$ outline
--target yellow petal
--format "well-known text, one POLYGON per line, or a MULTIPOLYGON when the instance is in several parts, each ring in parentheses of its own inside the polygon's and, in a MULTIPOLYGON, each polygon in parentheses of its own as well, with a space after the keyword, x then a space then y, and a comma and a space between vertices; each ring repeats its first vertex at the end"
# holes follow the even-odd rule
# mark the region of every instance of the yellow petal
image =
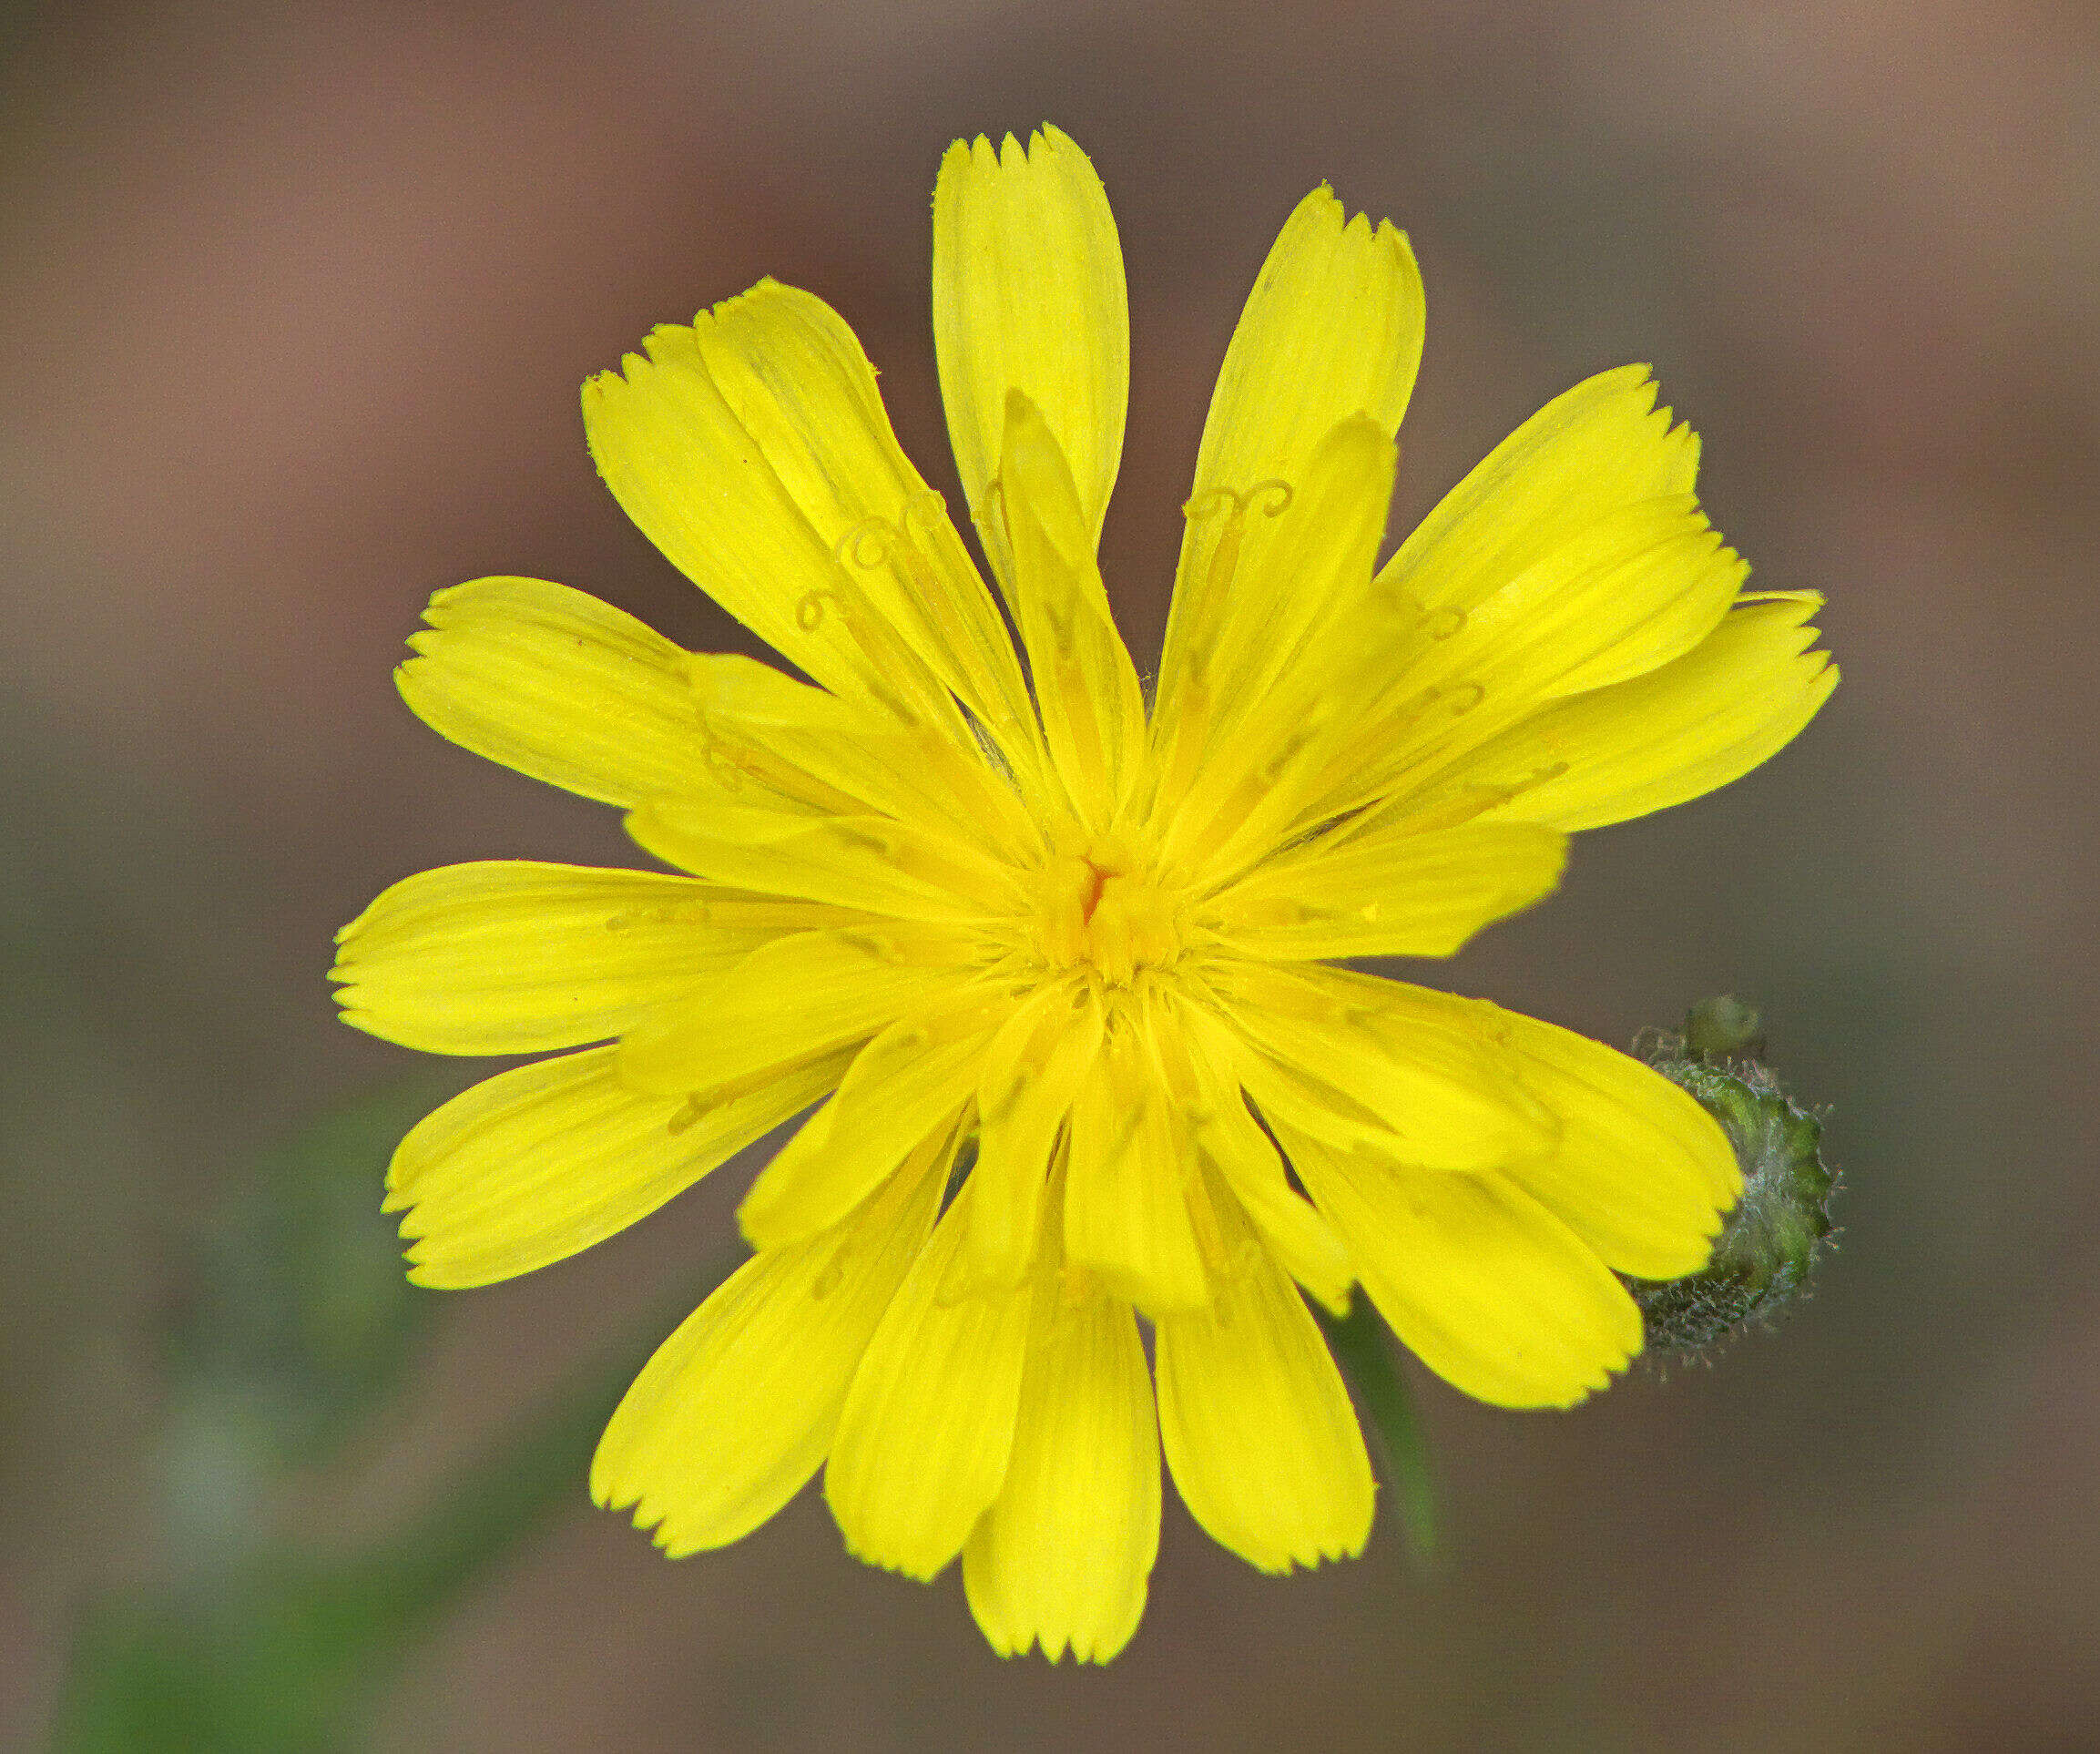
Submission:
POLYGON ((1319 676, 1291 678, 1301 689, 1331 688, 1335 672, 1314 632, 1339 626, 1347 631, 1327 636, 1361 643, 1361 605, 1385 530, 1398 454, 1390 432, 1367 414, 1341 421, 1312 450, 1295 483, 1273 483, 1257 494, 1216 490, 1189 514, 1193 521, 1212 525, 1206 577, 1198 596, 1202 623, 1185 619, 1172 695, 1151 721, 1157 780, 1153 809, 1192 820, 1175 823, 1183 837, 1239 801, 1238 787, 1270 760, 1303 720, 1300 706, 1272 710, 1269 697, 1293 668, 1310 665, 1319 676), (1251 526, 1259 526, 1261 539, 1247 549, 1251 526))
POLYGON ((635 1094, 616 1076, 616 1049, 604 1048, 520 1067, 478 1084, 426 1117, 403 1139, 389 1171, 387 1209, 409 1208, 402 1226, 414 1282, 445 1290, 491 1283, 563 1259, 637 1221, 832 1087, 846 1070, 843 1054, 810 1062, 749 1093, 693 1116, 675 1101, 635 1094))
POLYGON ((1099 1054, 1080 1086, 1070 1118, 1069 1170, 1065 1192, 1063 1247, 1072 1264, 1097 1272, 1111 1290, 1155 1317, 1164 1310, 1198 1307, 1210 1299, 1209 1279, 1189 1209, 1189 1157, 1180 1112, 1163 1088, 1134 1025, 1126 1018, 1112 1025, 1099 1054))
POLYGON ((807 816, 854 811, 858 799, 819 773, 781 756, 759 732, 783 723, 804 729, 838 746, 849 746, 869 729, 888 729, 889 716, 860 709, 852 702, 792 678, 772 666, 739 654, 695 653, 686 662, 710 779, 725 796, 711 801, 739 808, 771 810, 807 816))
POLYGON ((1135 668, 1113 621, 1084 512, 1068 466, 1043 414, 1021 391, 1008 395, 999 495, 1001 517, 1012 551, 1015 617, 1025 646, 1048 746, 1075 812, 1095 831, 1107 828, 1141 753, 1145 707, 1135 668))
POLYGON ((1448 956, 1482 927, 1534 902, 1556 887, 1566 856, 1565 837, 1552 830, 1512 824, 1422 832, 1402 825, 1355 835, 1337 833, 1271 858, 1208 903, 1200 918, 1245 955, 1291 960, 1381 955, 1448 956))
POLYGON ((1008 393, 1018 389, 1038 407, 1071 469, 1088 552, 1095 546, 1120 464, 1128 383, 1128 323, 1123 263, 1114 219, 1098 178, 1083 152, 1059 129, 1045 127, 1024 150, 1010 134, 996 153, 987 138, 954 143, 943 157, 933 199, 933 324, 943 395, 961 481, 996 573, 1011 595, 1013 573, 1003 525, 987 507, 988 486, 1002 466, 1008 393))
POLYGON ((1807 595, 1743 603, 1691 652, 1639 678, 1557 702, 1493 739, 1434 782, 1434 796, 1472 790, 1491 800, 1487 814, 1497 820, 1535 821, 1573 831, 1635 818, 1705 794, 1742 776, 1784 747, 1810 720, 1837 685, 1839 671, 1824 652, 1810 650, 1818 630, 1804 625, 1821 599, 1807 595))
POLYGON ((761 1173, 739 1209, 739 1224, 755 1248, 775 1247, 827 1228, 861 1202, 930 1132, 955 1127, 976 1085, 980 1061, 1004 1002, 967 995, 898 1020, 861 1051, 831 1102, 808 1122, 761 1173))
POLYGON ((961 1261, 964 1274, 951 1292, 1014 1287, 1035 1259, 1040 1217, 1054 1154, 1069 1113, 1101 1044, 1102 1022, 1098 1004, 1075 1004, 1086 993, 1047 984, 1015 1009, 991 1039, 981 1062, 977 1095, 981 1137, 973 1178, 981 1183, 961 1261))
POLYGON ((1446 674, 1463 674, 1493 703, 1579 693, 1645 673, 1692 649, 1716 627, 1748 576, 1748 566, 1720 541, 1688 495, 1657 498, 1610 512, 1578 530, 1473 609, 1463 628, 1442 645, 1439 655, 1446 674))
POLYGON ((1379 578, 1431 610, 1471 611, 1563 545, 1571 535, 1607 514, 1647 499, 1690 494, 1697 476, 1699 444, 1688 426, 1672 426, 1669 409, 1654 407, 1657 390, 1646 365, 1629 365, 1599 374, 1565 393, 1536 413, 1476 466, 1406 539, 1379 578))
POLYGON ((1303 1182, 1349 1246, 1363 1285, 1401 1339, 1432 1370, 1477 1400, 1514 1407, 1569 1406, 1604 1386, 1643 1346, 1643 1327, 1637 1306, 1592 1249, 1538 1201, 1499 1175, 1428 1173, 1334 1149, 1296 1130, 1278 1129, 1303 1182))
POLYGON ((1205 670, 1223 706, 1258 701, 1302 648, 1317 625, 1354 612, 1371 585, 1376 555, 1384 539, 1398 457, 1391 429, 1368 413, 1359 413, 1339 423, 1311 449, 1284 505, 1271 516, 1266 502, 1248 513, 1273 523, 1266 541, 1251 555, 1245 545, 1230 584, 1230 600, 1205 670))
POLYGON ((1370 1532, 1373 1503, 1372 1477, 1353 1407, 1322 1337, 1291 1283, 1225 1200, 1219 1200, 1231 1266, 1218 1275, 1216 1302, 1210 1309, 1164 1315, 1156 1328, 1159 1419, 1167 1460, 1190 1514, 1211 1536, 1263 1571, 1277 1573, 1360 1552, 1370 1532))
POLYGON ((994 769, 979 745, 963 746, 934 727, 898 724, 822 690, 793 682, 768 666, 735 655, 696 655, 690 662, 712 769, 730 788, 749 781, 751 805, 805 804, 814 811, 848 816, 872 813, 938 825, 944 833, 1013 862, 1039 862, 1043 839, 1008 778, 994 769))
POLYGON ((1388 665, 1389 684, 1339 742, 1329 767, 1336 784, 1306 802, 1300 814, 1324 819, 1386 797, 1404 814, 1435 791, 1439 776, 1467 754, 1552 701, 1652 670, 1694 649, 1716 628, 1740 588, 1748 568, 1705 522, 1689 495, 1647 500, 1596 516, 1472 609, 1462 626, 1388 665))
POLYGON ((1366 1143, 1404 1161, 1449 1168, 1491 1168, 1544 1151, 1554 1141, 1553 1117, 1524 1091, 1486 1025, 1490 1018, 1465 1002, 1409 984, 1335 969, 1237 964, 1220 967, 1213 979, 1238 1031, 1261 1053, 1245 1057, 1235 1070, 1263 1109, 1340 1143, 1366 1143), (1289 1082, 1270 1076, 1264 1057, 1300 1075, 1289 1082), (1369 1115, 1377 1125, 1365 1128, 1356 1117, 1369 1115))
POLYGON ((581 592, 536 579, 493 576, 437 592, 425 614, 430 627, 409 640, 416 654, 396 672, 399 688, 411 709, 448 739, 534 778, 603 801, 627 806, 656 793, 706 789, 708 780, 682 650, 634 618, 581 592))
POLYGON ((810 817, 727 804, 712 800, 658 799, 629 813, 626 825, 637 844, 658 858, 715 882, 921 922, 960 922, 1012 913, 1024 904, 1015 871, 965 838, 948 831, 937 819, 904 822, 874 815, 810 817))
POLYGON ((931 1229, 947 1173, 952 1140, 930 1140, 918 1159, 851 1218, 814 1238, 758 1255, 712 1294, 657 1351, 615 1412, 596 1453, 590 1476, 593 1497, 609 1509, 634 1507, 634 1519, 673 1557, 735 1542, 774 1514, 817 1470, 830 1446, 840 1408, 871 1336, 931 1229))
POLYGON ((1004 744, 1025 746, 1026 693, 1011 640, 942 503, 898 446, 879 394, 874 371, 847 324, 826 303, 809 293, 769 280, 696 318, 694 331, 704 368, 759 454, 818 538, 832 550, 876 610, 1004 744))
POLYGON ((345 1021, 379 1037, 424 1051, 469 1055, 531 1053, 613 1037, 716 979, 773 933, 720 928, 708 921, 713 887, 678 877, 523 862, 489 862, 428 870, 391 887, 338 933, 337 993, 345 1021))
POLYGON ((804 629, 796 612, 806 597, 833 586, 841 573, 836 556, 800 516, 783 485, 759 457, 704 367, 692 329, 666 325, 651 333, 646 355, 627 354, 621 372, 603 372, 587 381, 581 393, 586 437, 602 476, 622 508, 668 558, 722 607, 824 686, 851 690, 861 665, 842 621, 818 614, 804 629))
POLYGON ((953 717, 953 701, 933 673, 878 607, 838 547, 821 534, 711 374, 695 327, 664 325, 650 333, 644 355, 627 354, 621 372, 601 372, 583 386, 586 434, 607 485, 635 523, 677 566, 730 613, 826 688, 882 702, 890 709, 934 720, 953 717))
POLYGON ((940 1292, 966 1229, 972 1185, 967 1182, 915 1263, 869 1345, 845 1401, 825 1474, 825 1494, 851 1550, 866 1561, 923 1579, 933 1577, 960 1552, 976 1521, 997 1495, 1006 1473, 1026 1352, 1033 1290, 1028 1287, 943 1303, 940 1292))
POLYGON ((798 933, 761 946, 690 1004, 626 1037, 620 1051, 620 1073, 634 1089, 667 1096, 732 1087, 779 1067, 865 1041, 954 977, 924 951, 926 935, 899 924, 880 930, 798 933))
MULTIPOLYGON (((1234 1062, 1228 1045, 1220 1040, 1223 1028, 1190 1006, 1179 1015, 1196 1095, 1188 1108, 1193 1142, 1240 1203, 1258 1234, 1281 1265, 1310 1293, 1336 1313, 1345 1312, 1354 1272, 1344 1247, 1318 1210, 1290 1186, 1282 1158, 1249 1110, 1236 1079, 1223 1069, 1234 1062)), ((1163 1047, 1175 1039, 1162 1030, 1163 1047)))
POLYGON ((1361 616, 1334 620, 1318 661, 1300 665, 1296 691, 1279 691, 1274 709, 1286 722, 1303 719, 1303 756, 1261 794, 1262 831, 1271 845, 1339 815, 1391 801, 1394 812, 1415 811, 1442 771, 1554 699, 1623 681, 1683 657, 1710 633, 1738 592, 1748 569, 1704 520, 1693 495, 1697 441, 1657 409, 1645 368, 1632 367, 1588 381, 1542 411, 1453 492, 1379 575, 1361 616), (1353 701, 1353 714, 1335 710, 1336 699, 1353 701))
POLYGON ((1264 1243, 1305 1290, 1338 1314, 1345 1310, 1354 1273, 1345 1249, 1320 1212, 1290 1187, 1281 1160, 1269 1140, 1241 1102, 1222 1110, 1216 1125, 1198 1135, 1206 1157, 1241 1202, 1264 1243))
POLYGON ((1162 663, 1160 704, 1167 709, 1222 619, 1223 607, 1216 599, 1235 575, 1265 577, 1264 553, 1278 527, 1266 515, 1245 517, 1235 535, 1238 566, 1214 565, 1230 522, 1218 514, 1222 491, 1250 497, 1269 482, 1301 486, 1315 449, 1338 423, 1361 413, 1389 438, 1396 432, 1412 389, 1422 344, 1425 311, 1419 271, 1405 235, 1383 221, 1374 229, 1362 214, 1349 221, 1340 202, 1324 185, 1300 203, 1273 245, 1240 318, 1219 375, 1201 444, 1162 663))
POLYGON ((1157 1546, 1160 1506, 1159 1442, 1147 1361, 1130 1307, 1095 1290, 1085 1274, 1048 1272, 1037 1287, 1022 1390, 1005 1483, 963 1548, 963 1577, 971 1608, 990 1643, 1003 1657, 1025 1653, 1036 1644, 1054 1663, 1068 1649, 1076 1661, 1106 1662, 1126 1645, 1142 1615, 1157 1546))
POLYGON ((1507 1178, 1553 1212, 1616 1271, 1651 1280, 1675 1279, 1704 1266, 1725 1212, 1741 1194, 1738 1159, 1718 1125, 1689 1094, 1646 1066, 1591 1039, 1518 1014, 1504 1012, 1505 1044, 1526 1086, 1561 1121, 1558 1146, 1551 1155, 1510 1167, 1507 1178))

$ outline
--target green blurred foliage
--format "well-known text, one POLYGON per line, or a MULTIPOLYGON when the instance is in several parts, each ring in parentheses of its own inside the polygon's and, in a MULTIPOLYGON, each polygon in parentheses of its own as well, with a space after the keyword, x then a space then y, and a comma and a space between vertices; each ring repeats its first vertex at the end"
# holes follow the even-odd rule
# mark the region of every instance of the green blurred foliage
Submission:
POLYGON ((394 1224, 378 1209, 385 1167, 396 1142, 441 1092, 422 1079, 340 1106, 262 1158, 250 1177, 187 1238, 166 1361, 175 1397, 203 1402, 287 1468, 319 1463, 335 1453, 361 1417, 398 1382, 423 1336, 433 1299, 407 1283, 394 1224))
POLYGON ((365 1711, 395 1664, 459 1596, 563 1506, 580 1503, 591 1451, 639 1361, 627 1354, 527 1420, 457 1478, 435 1506, 377 1550, 331 1567, 289 1554, 270 1553, 225 1575, 191 1579, 148 1600, 103 1605, 85 1617, 74 1646, 55 1744, 59 1754, 127 1754, 139 1749, 183 1749, 203 1754, 316 1754, 360 1746, 365 1711))
MULTIPOLYGON (((433 1504, 373 1548, 335 1562, 315 1558, 308 1543, 270 1528, 269 1492, 285 1478, 331 1459, 402 1382, 427 1331, 430 1297, 407 1284, 392 1225, 377 1208, 392 1147, 438 1093, 420 1084, 392 1088, 334 1109, 268 1156, 191 1237, 164 1351, 170 1391, 163 1450, 174 1578, 144 1596, 97 1604, 81 1616, 67 1663, 53 1745, 59 1754, 123 1754, 162 1749, 209 1754, 327 1754, 364 1746, 367 1714, 396 1665, 460 1596, 564 1506, 582 1504, 592 1449, 647 1351, 627 1347, 526 1417, 454 1478, 433 1504)), ((678 1294, 678 1314, 727 1274, 727 1263, 678 1294)), ((653 1347, 666 1322, 654 1315, 646 1331, 653 1347)))

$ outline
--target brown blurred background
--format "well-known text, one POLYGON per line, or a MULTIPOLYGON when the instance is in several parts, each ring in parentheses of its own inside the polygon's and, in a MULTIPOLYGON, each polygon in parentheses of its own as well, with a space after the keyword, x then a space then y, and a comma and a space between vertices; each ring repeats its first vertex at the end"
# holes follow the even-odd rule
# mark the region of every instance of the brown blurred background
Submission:
MULTIPOLYGON (((414 1064, 334 1024, 322 979, 332 930, 396 877, 459 858, 627 859, 612 814, 481 763, 424 731, 396 700, 388 672, 431 590, 484 572, 530 572, 598 592, 695 646, 739 637, 620 517, 584 453, 576 387, 647 331, 770 273, 832 301, 875 356, 906 448, 952 493, 928 327, 929 192, 949 138, 1056 120, 1091 152, 1118 210, 1133 300, 1133 413, 1105 565, 1140 660, 1154 649, 1208 382, 1254 270, 1290 204, 1316 181, 1412 230, 1431 291, 1430 347, 1404 444, 1399 530, 1539 403, 1591 371, 1641 358, 1707 437, 1706 501, 1769 586, 1819 588, 1848 681, 1796 747, 1721 796, 1582 841, 1562 897, 1469 950, 1448 982, 1618 1042, 1728 989, 1765 1003, 1776 1064, 1829 1117, 1845 1229, 1812 1302, 1706 1370, 1640 1374, 1573 1416, 1501 1414, 1421 1382, 1448 1494, 1449 1562, 1415 1578, 1388 1518, 1361 1562, 1277 1582, 1212 1548, 1172 1504, 1146 1626, 1106 1673, 991 1657, 949 1576, 923 1589, 852 1563, 813 1494, 737 1549, 674 1565, 584 1500, 424 1647, 384 1708, 378 1745, 404 1750, 777 1749, 2076 1749, 2100 1748, 2100 1325, 2092 698, 2100 674, 2100 19, 2084 5, 1571 0, 1547 5, 656 4, 601 6, 16 5, 0 11, 0 529, 6 593, 0 882, 0 1743, 40 1740, 76 1606, 168 1564, 155 1355, 168 1240, 268 1143, 331 1100, 414 1064)), ((475 1443, 712 1258, 748 1163, 620 1239, 518 1284, 443 1300, 433 1352, 372 1436, 279 1507, 289 1533, 323 1552, 385 1525, 475 1443)))

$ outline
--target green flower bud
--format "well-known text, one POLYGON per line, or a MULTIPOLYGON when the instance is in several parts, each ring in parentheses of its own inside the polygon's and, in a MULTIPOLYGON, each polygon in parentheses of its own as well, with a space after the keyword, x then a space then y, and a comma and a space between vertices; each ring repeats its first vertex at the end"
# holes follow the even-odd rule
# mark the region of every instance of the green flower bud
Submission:
POLYGON ((1644 1314, 1649 1348, 1691 1357, 1708 1352, 1752 1323, 1769 1321, 1806 1282, 1832 1231, 1828 1208, 1839 1180, 1820 1157, 1821 1122, 1816 1115, 1798 1106, 1760 1061, 1764 1043, 1756 1009, 1729 995, 1693 1006, 1682 1035, 1655 1037, 1646 1056, 1655 1068, 1689 1092, 1718 1121, 1738 1156, 1745 1188, 1705 1269, 1677 1280, 1626 1281, 1644 1314))

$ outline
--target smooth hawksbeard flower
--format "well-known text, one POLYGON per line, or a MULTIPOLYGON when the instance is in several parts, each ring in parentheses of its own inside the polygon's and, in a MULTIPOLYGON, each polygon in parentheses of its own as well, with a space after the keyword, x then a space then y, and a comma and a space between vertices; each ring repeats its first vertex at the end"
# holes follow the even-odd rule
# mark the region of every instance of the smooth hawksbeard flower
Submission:
POLYGON ((1315 191, 1285 223, 1232 339, 1201 444, 1157 688, 1150 701, 1113 623, 1095 555, 1124 439, 1128 324, 1119 246, 1101 184, 1072 141, 1047 128, 1029 147, 953 146, 934 195, 933 311, 940 375, 963 488, 1021 652, 943 506, 896 445, 859 343, 822 301, 770 281, 649 341, 583 393, 590 449, 618 503, 680 569, 810 679, 739 657, 688 653, 590 597, 530 578, 486 578, 438 594, 398 679, 410 706, 446 738, 532 776, 622 808, 635 841, 683 875, 498 862, 430 871, 391 888, 341 935, 347 1021, 412 1048, 473 1055, 569 1050, 469 1088, 408 1135, 389 1178, 419 1283, 464 1288, 532 1270, 611 1236, 820 1098, 739 1208, 755 1255, 660 1348, 606 1432, 592 1486, 679 1555, 739 1539, 824 1467, 826 1497, 856 1555, 923 1579, 961 1555, 969 1603, 995 1648, 1107 1659, 1133 1633, 1157 1544, 1161 1450, 1197 1522, 1267 1572, 1358 1552, 1372 1521, 1373 1481, 1348 1394, 1300 1292, 1340 1310, 1357 1282, 1424 1363, 1469 1394, 1506 1406, 1567 1406, 1605 1383, 1642 1345, 1641 1317, 1616 1274, 1666 1280, 1699 1268, 1739 1182, 1728 1146, 1692 1098, 1629 1056, 1493 1005, 1348 970, 1338 958, 1441 955, 1556 885, 1568 833, 1687 801, 1745 772, 1795 736, 1835 685, 1801 593, 1757 595, 1694 499, 1697 444, 1634 366, 1579 384, 1520 428, 1377 566, 1424 322, 1407 240, 1315 191))

